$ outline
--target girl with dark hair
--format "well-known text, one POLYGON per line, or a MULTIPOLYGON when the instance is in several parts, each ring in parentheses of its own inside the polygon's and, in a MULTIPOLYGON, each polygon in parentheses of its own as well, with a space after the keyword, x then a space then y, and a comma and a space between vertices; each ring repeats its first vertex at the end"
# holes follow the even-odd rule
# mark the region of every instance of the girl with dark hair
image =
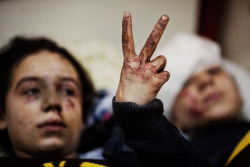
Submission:
POLYGON ((69 52, 50 40, 45 38, 30 38, 16 37, 10 41, 10 43, 2 48, 0 52, 0 112, 1 146, 6 151, 9 156, 13 156, 26 158, 33 157, 41 157, 76 158, 82 130, 84 129, 84 123, 87 117, 87 113, 92 103, 95 92, 92 82, 83 68, 73 57, 69 52))

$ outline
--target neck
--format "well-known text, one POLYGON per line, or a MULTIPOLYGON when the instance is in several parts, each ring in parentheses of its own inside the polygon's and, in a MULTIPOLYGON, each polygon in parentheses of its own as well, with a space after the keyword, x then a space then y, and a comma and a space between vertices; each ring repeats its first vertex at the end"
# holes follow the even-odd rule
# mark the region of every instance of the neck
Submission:
POLYGON ((77 158, 77 152, 72 152, 67 154, 63 154, 60 152, 61 153, 55 152, 46 152, 40 153, 42 152, 38 153, 29 153, 18 150, 15 150, 15 154, 17 158, 41 158, 58 159, 73 159, 77 158))

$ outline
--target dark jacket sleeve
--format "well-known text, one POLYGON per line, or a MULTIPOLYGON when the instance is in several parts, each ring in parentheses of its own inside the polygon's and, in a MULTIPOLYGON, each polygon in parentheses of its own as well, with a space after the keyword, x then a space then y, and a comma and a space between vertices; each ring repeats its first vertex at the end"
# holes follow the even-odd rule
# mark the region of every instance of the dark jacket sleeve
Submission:
POLYGON ((157 99, 146 105, 141 105, 141 106, 131 102, 116 102, 114 97, 113 100, 113 109, 116 120, 123 132, 125 137, 126 144, 134 149, 140 161, 146 166, 155 166, 159 165, 164 166, 186 166, 198 167, 210 166, 207 160, 197 151, 195 147, 182 136, 176 127, 167 120, 163 115, 163 105, 161 101, 157 99))

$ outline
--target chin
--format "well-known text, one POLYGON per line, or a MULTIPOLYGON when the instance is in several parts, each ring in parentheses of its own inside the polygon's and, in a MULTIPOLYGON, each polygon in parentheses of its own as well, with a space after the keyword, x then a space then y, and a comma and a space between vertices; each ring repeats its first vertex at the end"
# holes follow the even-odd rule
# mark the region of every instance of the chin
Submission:
POLYGON ((234 107, 226 106, 218 106, 214 107, 211 111, 209 111, 210 113, 208 117, 209 118, 211 119, 209 120, 219 121, 226 120, 230 119, 237 118, 237 117, 239 114, 238 110, 233 108, 234 107))
POLYGON ((41 149, 41 150, 46 152, 49 151, 53 151, 51 152, 58 150, 62 151, 62 150, 66 145, 65 141, 63 139, 57 138, 51 138, 47 139, 44 139, 44 140, 40 142, 39 146, 41 149))

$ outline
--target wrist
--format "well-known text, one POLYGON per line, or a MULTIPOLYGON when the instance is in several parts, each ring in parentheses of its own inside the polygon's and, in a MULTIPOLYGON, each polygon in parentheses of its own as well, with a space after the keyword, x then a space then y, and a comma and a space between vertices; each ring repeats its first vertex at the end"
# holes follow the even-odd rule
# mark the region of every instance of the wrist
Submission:
POLYGON ((138 95, 134 93, 130 94, 121 94, 117 93, 115 97, 116 102, 132 102, 138 105, 145 105, 149 103, 155 99, 156 98, 148 98, 145 96, 138 96, 138 95))

